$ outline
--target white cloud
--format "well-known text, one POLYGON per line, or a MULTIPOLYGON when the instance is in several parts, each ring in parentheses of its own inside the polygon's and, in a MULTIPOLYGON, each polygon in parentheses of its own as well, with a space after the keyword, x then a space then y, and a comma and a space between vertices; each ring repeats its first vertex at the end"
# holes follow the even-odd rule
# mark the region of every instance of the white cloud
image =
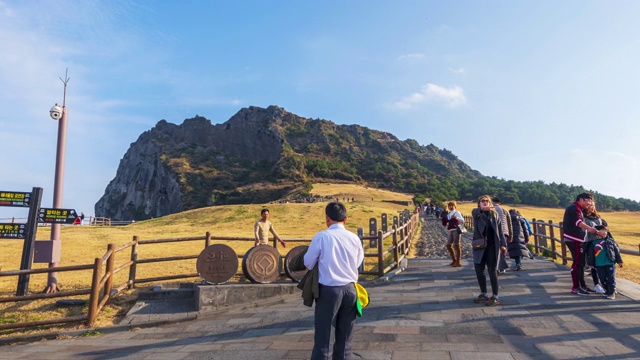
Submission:
POLYGON ((442 103, 451 108, 456 108, 465 105, 467 101, 462 88, 458 86, 454 86, 450 88, 446 88, 432 83, 428 83, 419 91, 409 95, 398 101, 393 104, 392 107, 398 109, 411 109, 423 104, 434 103, 442 103))
POLYGON ((425 58, 425 55, 421 53, 414 53, 410 54, 404 54, 399 56, 398 59, 399 60, 407 60, 420 59, 425 58))
POLYGON ((462 67, 458 68, 449 68, 450 71, 457 74, 463 74, 467 71, 462 67))

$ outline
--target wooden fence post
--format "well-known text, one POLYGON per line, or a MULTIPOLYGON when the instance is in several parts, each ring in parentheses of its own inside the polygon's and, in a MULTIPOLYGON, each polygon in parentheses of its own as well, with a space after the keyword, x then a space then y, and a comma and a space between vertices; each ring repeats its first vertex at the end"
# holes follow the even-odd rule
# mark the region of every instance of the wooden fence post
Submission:
POLYGON ((392 243, 393 243, 394 251, 393 255, 394 255, 395 268, 398 268, 399 264, 399 256, 398 251, 399 253, 398 245, 397 230, 396 226, 393 226, 392 243))
POLYGON ((384 271, 383 252, 383 235, 382 231, 378 231, 377 238, 378 263, 378 276, 381 277, 384 275, 384 271))
POLYGON ((105 274, 109 274, 109 275, 105 283, 104 288, 103 296, 110 297, 114 276, 115 252, 115 248, 116 248, 114 244, 108 244, 107 252, 111 252, 107 260, 105 274))
POLYGON ((551 244, 552 256, 553 260, 556 260, 557 259, 556 250, 556 242, 554 234, 553 222, 552 220, 548 220, 549 226, 549 235, 551 239, 551 244))
POLYGON ((562 261, 563 265, 567 265, 568 261, 567 260, 567 248, 566 243, 562 240, 564 239, 563 222, 560 222, 559 224, 560 232, 562 259, 562 261))
POLYGON ((211 245, 211 234, 208 230, 205 234, 205 248, 206 248, 211 245))
POLYGON ((102 258, 95 258, 93 272, 91 290, 88 313, 88 326, 93 327, 98 314, 98 306, 100 289, 99 288, 100 276, 102 265, 102 258))
POLYGON ((129 282, 128 289, 130 290, 134 288, 135 286, 136 271, 137 267, 138 247, 138 236, 133 236, 134 245, 132 246, 130 259, 132 263, 131 264, 129 268, 129 282))

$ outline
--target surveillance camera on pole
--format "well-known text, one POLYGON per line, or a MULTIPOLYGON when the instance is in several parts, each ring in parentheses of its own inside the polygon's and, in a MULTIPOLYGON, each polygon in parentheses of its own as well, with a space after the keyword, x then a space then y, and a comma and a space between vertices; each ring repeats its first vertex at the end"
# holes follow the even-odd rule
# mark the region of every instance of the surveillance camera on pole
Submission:
POLYGON ((61 107, 56 103, 50 110, 50 117, 54 120, 60 120, 63 114, 63 108, 61 107))

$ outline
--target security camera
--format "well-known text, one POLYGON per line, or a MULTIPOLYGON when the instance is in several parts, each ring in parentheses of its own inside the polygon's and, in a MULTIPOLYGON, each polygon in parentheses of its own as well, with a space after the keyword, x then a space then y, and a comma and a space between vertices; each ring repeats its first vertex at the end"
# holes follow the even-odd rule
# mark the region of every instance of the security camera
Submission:
POLYGON ((50 110, 50 117, 54 120, 58 120, 62 117, 63 111, 62 107, 61 107, 57 104, 55 104, 50 110))

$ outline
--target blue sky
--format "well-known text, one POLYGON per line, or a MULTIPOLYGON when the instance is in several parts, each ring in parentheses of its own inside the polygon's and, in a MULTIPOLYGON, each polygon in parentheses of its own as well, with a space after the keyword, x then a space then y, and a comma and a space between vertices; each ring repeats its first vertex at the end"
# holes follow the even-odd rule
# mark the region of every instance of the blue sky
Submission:
MULTIPOLYGON (((90 1, 86 0, 14 1, 0 0, 0 42, 4 47, 0 62, 0 134, 6 169, 0 176, 0 190, 30 191, 33 186, 44 187, 43 207, 52 205, 57 125, 47 114, 53 103, 62 102, 62 80, 68 67, 67 105, 69 110, 64 197, 63 206, 94 215, 93 207, 115 175, 120 160, 137 137, 163 119, 178 124, 198 114, 220 124, 244 107, 277 105, 302 117, 327 119, 340 124, 357 124, 449 150, 484 175, 515 180, 539 180, 580 185, 613 196, 640 200, 640 144, 638 140, 640 111, 640 29, 638 1, 240 1, 90 1)), ((0 217, 27 215, 22 209, 0 208, 0 217)))

